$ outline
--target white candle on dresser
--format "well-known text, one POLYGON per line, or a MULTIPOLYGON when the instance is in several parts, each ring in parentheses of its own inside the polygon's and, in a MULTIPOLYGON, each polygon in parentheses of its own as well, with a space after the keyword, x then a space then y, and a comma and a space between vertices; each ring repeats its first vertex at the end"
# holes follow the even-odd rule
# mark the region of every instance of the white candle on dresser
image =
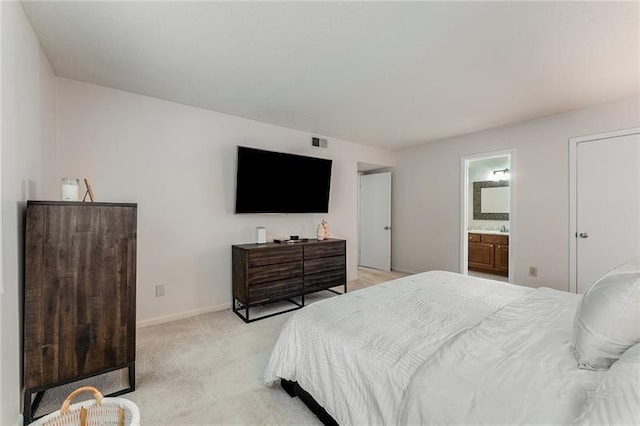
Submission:
POLYGON ((79 179, 62 178, 61 199, 63 201, 79 201, 79 179))

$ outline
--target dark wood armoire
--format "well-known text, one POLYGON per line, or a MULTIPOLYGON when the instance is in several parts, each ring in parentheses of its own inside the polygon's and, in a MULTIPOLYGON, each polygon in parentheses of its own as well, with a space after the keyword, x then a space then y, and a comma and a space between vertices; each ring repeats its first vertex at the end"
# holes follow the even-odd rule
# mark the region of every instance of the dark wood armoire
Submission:
POLYGON ((119 369, 128 368, 129 387, 110 395, 118 395, 135 390, 136 276, 136 241, 137 205, 130 203, 97 203, 42 201, 27 201, 24 248, 25 253, 23 344, 24 419, 25 425, 32 421, 43 392, 54 387, 119 369))

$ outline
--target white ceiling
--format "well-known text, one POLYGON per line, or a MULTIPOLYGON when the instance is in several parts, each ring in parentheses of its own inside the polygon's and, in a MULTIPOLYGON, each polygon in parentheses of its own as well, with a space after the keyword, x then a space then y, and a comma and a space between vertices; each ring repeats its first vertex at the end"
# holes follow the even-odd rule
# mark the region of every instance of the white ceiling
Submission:
POLYGON ((25 1, 21 3, 57 75, 111 87, 332 137, 390 149, 395 149, 496 126, 575 109, 640 93, 640 2, 458 2, 359 2, 328 2, 112 1, 25 1))

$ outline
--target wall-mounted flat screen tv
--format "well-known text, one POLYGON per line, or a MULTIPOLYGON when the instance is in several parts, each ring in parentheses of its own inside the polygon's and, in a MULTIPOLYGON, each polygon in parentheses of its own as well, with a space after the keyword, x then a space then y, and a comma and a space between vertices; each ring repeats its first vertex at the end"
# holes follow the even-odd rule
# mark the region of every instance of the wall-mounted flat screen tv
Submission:
POLYGON ((235 213, 328 213, 332 165, 332 160, 238 146, 237 155, 237 167, 235 213))

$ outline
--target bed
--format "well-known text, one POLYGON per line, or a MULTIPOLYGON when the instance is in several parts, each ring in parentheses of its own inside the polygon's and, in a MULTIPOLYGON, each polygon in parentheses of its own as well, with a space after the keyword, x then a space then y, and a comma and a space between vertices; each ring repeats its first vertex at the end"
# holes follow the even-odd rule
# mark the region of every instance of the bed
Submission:
MULTIPOLYGON (((444 271, 430 271, 405 277, 314 303, 293 314, 282 328, 264 373, 264 384, 274 387, 280 384, 293 396, 299 396, 326 423, 349 425, 460 424, 572 424, 589 424, 590 417, 600 417, 612 422, 640 422, 640 379, 629 373, 628 387, 620 387, 618 378, 606 377, 621 371, 640 371, 640 350, 626 351, 640 341, 640 271, 625 278, 626 298, 612 308, 622 314, 624 337, 616 336, 618 359, 623 355, 628 358, 614 369, 597 365, 584 366, 600 355, 591 341, 594 330, 589 321, 602 313, 584 305, 582 296, 545 288, 536 289, 444 271), (625 395, 612 410, 607 402, 612 386, 625 395), (585 326, 581 335, 574 325, 582 308, 585 326), (576 333, 588 344, 576 347, 576 333), (580 365, 579 348, 584 356, 580 365)), ((601 325, 611 331, 612 324, 601 325)), ((604 297, 596 292, 594 300, 604 297)), ((619 321, 612 329, 620 329, 619 321)))

